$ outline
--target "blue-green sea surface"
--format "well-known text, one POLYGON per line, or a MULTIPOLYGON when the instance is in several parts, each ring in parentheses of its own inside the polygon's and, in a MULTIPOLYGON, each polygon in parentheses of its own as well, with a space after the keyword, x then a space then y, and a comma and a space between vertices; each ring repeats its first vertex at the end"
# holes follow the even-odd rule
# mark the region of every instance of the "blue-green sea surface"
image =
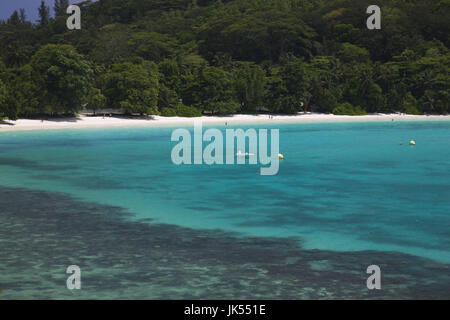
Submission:
MULTIPOLYGON (((441 263, 450 263, 450 121, 430 122, 342 123, 308 124, 262 124, 238 127, 280 129, 280 151, 286 158, 281 162, 278 176, 260 176, 260 165, 174 165, 171 160, 171 150, 176 143, 170 141, 173 128, 155 128, 87 129, 0 133, 0 186, 64 193, 77 200, 122 208, 132 214, 125 219, 169 224, 194 229, 231 231, 243 236, 278 237, 297 237, 303 248, 344 252, 369 250, 398 252, 431 259, 441 263), (409 146, 410 140, 416 140, 416 146, 409 146)), ((51 207, 45 198, 37 200, 51 207)))

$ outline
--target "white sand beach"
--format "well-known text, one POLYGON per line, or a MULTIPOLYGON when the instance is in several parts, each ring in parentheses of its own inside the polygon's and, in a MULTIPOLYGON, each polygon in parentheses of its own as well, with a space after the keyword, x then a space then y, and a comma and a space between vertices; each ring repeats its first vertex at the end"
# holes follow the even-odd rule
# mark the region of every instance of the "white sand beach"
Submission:
POLYGON ((207 116, 199 118, 166 117, 156 116, 145 119, 120 117, 86 116, 81 116, 78 118, 57 118, 45 120, 34 120, 22 119, 15 121, 0 121, 0 132, 13 131, 58 129, 95 128, 124 127, 133 127, 140 126, 144 127, 159 126, 177 126, 192 125, 196 121, 201 121, 206 125, 211 125, 263 123, 303 123, 344 122, 362 122, 385 121, 423 121, 427 120, 438 121, 450 121, 450 115, 412 115, 390 114, 377 114, 361 116, 343 116, 328 114, 304 113, 294 115, 275 115, 271 117, 268 115, 244 115, 222 116, 207 116))

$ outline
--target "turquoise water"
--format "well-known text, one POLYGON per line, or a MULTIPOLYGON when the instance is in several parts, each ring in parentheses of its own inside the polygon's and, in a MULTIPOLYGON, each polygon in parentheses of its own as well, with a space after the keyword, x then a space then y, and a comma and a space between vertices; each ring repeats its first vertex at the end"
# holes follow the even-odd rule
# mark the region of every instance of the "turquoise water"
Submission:
POLYGON ((262 299, 371 299, 390 298, 401 299, 450 299, 450 121, 434 122, 342 123, 306 124, 258 124, 256 128, 280 129, 280 151, 285 157, 276 176, 260 176, 260 165, 173 165, 170 156, 174 143, 170 139, 173 128, 154 128, 88 129, 0 133, 0 299, 262 299), (72 264, 80 265, 83 272, 83 290, 73 292, 66 289, 66 267, 72 264), (382 291, 375 292, 366 289, 366 268, 373 263, 382 268, 382 291), (416 140, 416 146, 408 146, 409 140, 416 140))
POLYGON ((386 123, 350 123, 259 125, 260 128, 280 128, 280 151, 287 157, 280 165, 279 175, 273 176, 259 176, 259 165, 232 166, 226 165, 173 165, 170 158, 171 150, 176 143, 170 142, 171 128, 43 131, 25 132, 5 132, 0 135, 0 185, 6 187, 25 187, 29 189, 65 193, 79 200, 124 208, 133 215, 127 219, 138 220, 151 218, 156 222, 197 229, 217 229, 236 232, 244 236, 283 237, 297 237, 304 248, 340 251, 355 251, 366 250, 395 251, 432 259, 442 263, 450 263, 450 122, 392 122, 386 123), (408 140, 415 140, 417 145, 412 147, 408 145, 408 140))

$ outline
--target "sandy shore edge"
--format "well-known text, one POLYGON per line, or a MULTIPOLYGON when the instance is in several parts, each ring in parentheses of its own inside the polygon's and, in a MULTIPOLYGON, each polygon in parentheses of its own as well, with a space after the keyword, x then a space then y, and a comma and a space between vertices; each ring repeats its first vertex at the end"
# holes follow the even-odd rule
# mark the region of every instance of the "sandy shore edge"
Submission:
POLYGON ((212 125, 266 123, 315 123, 338 122, 363 122, 386 121, 425 121, 429 120, 436 121, 450 121, 450 115, 410 115, 388 114, 380 114, 360 116, 341 116, 329 114, 311 114, 283 115, 276 115, 271 118, 267 115, 237 115, 220 117, 218 116, 209 116, 198 118, 167 117, 155 116, 151 119, 141 119, 110 117, 98 117, 82 116, 78 118, 66 118, 46 120, 42 122, 39 120, 31 120, 23 119, 15 121, 6 121, 0 122, 0 132, 36 130, 61 129, 92 128, 136 127, 182 126, 193 125, 195 121, 200 121, 205 125, 212 125))

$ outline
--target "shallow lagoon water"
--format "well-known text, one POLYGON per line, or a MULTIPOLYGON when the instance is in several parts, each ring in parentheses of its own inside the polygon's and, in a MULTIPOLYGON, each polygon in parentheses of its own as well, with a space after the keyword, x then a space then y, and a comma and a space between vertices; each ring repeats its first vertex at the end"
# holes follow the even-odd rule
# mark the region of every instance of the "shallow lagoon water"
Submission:
POLYGON ((392 287, 378 297, 444 297, 449 292, 450 234, 450 122, 393 122, 382 123, 270 124, 253 127, 280 129, 280 150, 286 157, 277 176, 259 176, 259 166, 175 166, 170 160, 172 128, 124 128, 120 129, 7 132, 0 135, 0 162, 3 205, 0 228, 0 259, 2 296, 18 298, 68 296, 65 288, 54 287, 58 283, 64 284, 65 273, 56 274, 68 263, 87 265, 92 287, 79 297, 90 297, 94 292, 104 298, 221 298, 303 298, 372 297, 365 287, 365 268, 376 261, 391 271, 392 287), (17 276, 36 278, 28 286, 19 281, 17 276), (40 248, 40 255, 30 251, 25 244, 40 248), (226 280, 236 280, 235 287, 225 287, 226 280), (143 267, 149 278, 136 277, 143 267), (114 283, 109 292, 105 272, 114 283), (109 255, 111 261, 103 266, 101 260, 109 255), (414 139, 418 145, 411 147, 406 143, 414 139), (220 257, 218 248, 230 251, 220 257), (6 247, 18 243, 19 251, 6 247), (204 246, 194 239, 208 239, 204 246), (128 257, 128 252, 136 252, 137 258, 128 257), (155 271, 158 281, 150 279, 155 271), (159 247, 148 252, 149 245, 159 247), (240 264, 233 268, 231 260, 240 264), (41 289, 36 291, 33 283, 41 289))

